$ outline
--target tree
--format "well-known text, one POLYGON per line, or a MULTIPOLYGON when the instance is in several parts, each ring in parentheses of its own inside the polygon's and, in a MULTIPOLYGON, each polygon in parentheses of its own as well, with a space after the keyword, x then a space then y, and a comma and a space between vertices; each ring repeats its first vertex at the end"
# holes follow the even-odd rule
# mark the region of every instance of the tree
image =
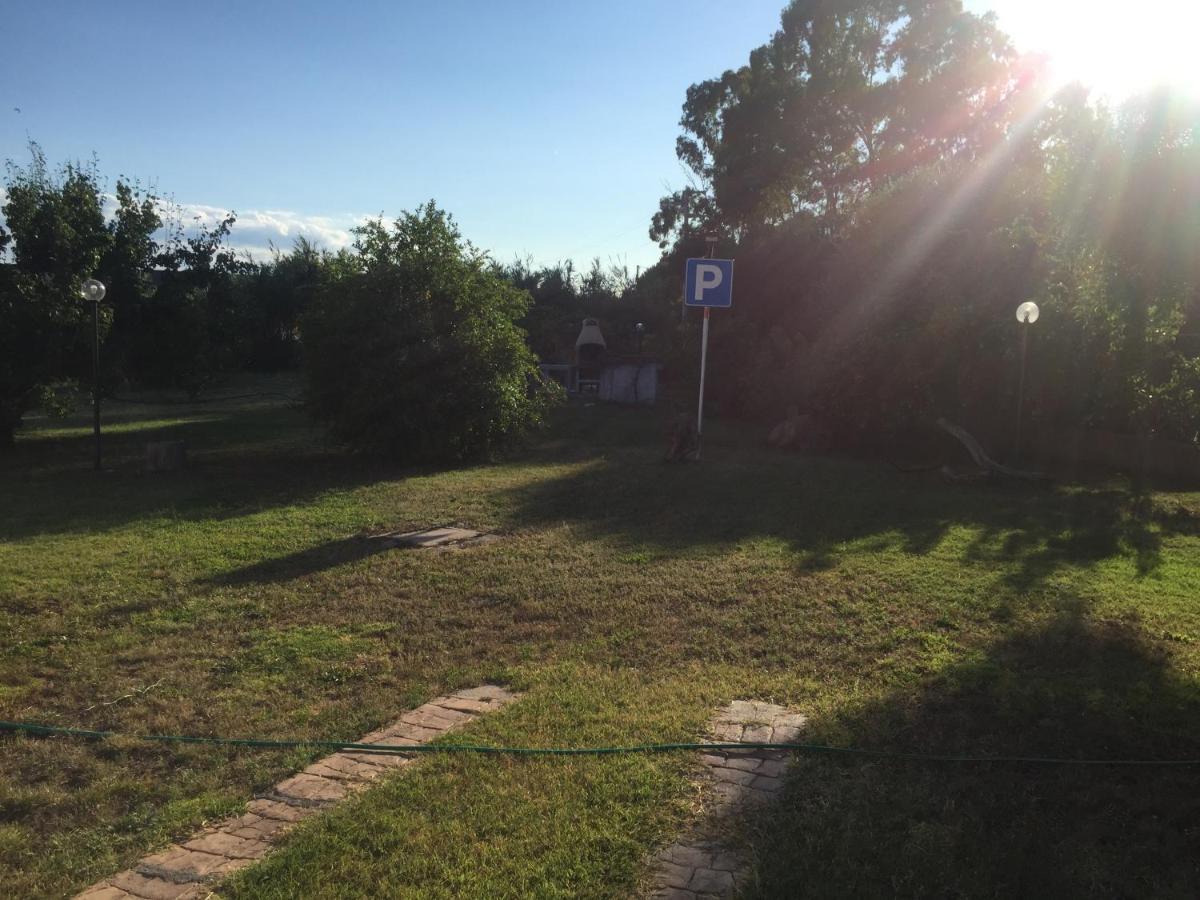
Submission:
POLYGON ((688 88, 676 153, 696 181, 693 186, 663 199, 652 225, 651 237, 665 243, 686 221, 735 231, 809 214, 835 229, 869 189, 939 159, 976 156, 1005 134, 1025 82, 1015 64, 1014 52, 992 17, 963 12, 960 0, 793 0, 781 15, 781 27, 769 42, 752 52, 748 65, 688 88))
POLYGON ((1078 415, 1089 424, 1197 441, 1200 424, 1200 344, 1193 335, 1200 320, 1200 264, 1194 251, 1200 218, 1200 104, 1160 89, 1128 102, 1113 114, 1104 109, 1082 117, 1071 152, 1063 156, 1057 168, 1056 214, 1063 224, 1059 252, 1063 275, 1056 279, 1055 297, 1067 315, 1072 339, 1096 365, 1080 383, 1078 415))
POLYGON ((300 360, 299 322, 315 291, 331 274, 338 263, 338 256, 315 245, 301 235, 287 254, 274 249, 270 260, 257 264, 238 280, 239 305, 248 339, 248 365, 252 370, 271 371, 298 367, 300 360))
POLYGON ((891 445, 898 433, 944 414, 998 440, 1011 429, 1016 412, 1019 341, 1012 310, 1030 298, 1043 306, 1043 318, 1032 332, 1026 415, 1039 423, 1151 433, 1200 442, 1200 259, 1193 250, 1200 226, 1200 105, 1159 92, 1111 112, 1076 85, 1049 96, 1039 90, 1040 62, 1016 58, 992 19, 964 13, 958 0, 794 0, 783 13, 780 30, 742 67, 689 89, 677 149, 693 184, 663 200, 650 230, 668 251, 654 273, 673 297, 684 257, 700 253, 699 236, 714 230, 738 264, 739 301, 711 350, 710 366, 730 376, 713 380, 709 396, 727 412, 768 418, 796 405, 821 416, 845 439, 891 445))
POLYGON ((116 207, 108 224, 110 241, 98 264, 97 276, 108 288, 106 299, 112 315, 111 329, 107 334, 101 356, 103 388, 108 393, 134 374, 134 355, 148 319, 147 308, 153 303, 156 287, 152 274, 163 250, 154 235, 164 226, 160 198, 132 184, 118 180, 115 192, 116 207))
POLYGON ((431 202, 389 224, 377 219, 356 229, 356 267, 320 288, 302 322, 308 403, 314 417, 328 425, 334 437, 359 450, 380 452, 405 460, 461 459, 495 451, 540 421, 549 395, 540 386, 536 361, 516 323, 526 311, 530 298, 494 272, 486 257, 462 238, 451 217, 431 202))
POLYGON ((182 388, 192 396, 247 359, 247 317, 237 281, 253 268, 225 245, 234 220, 232 213, 214 226, 188 232, 176 218, 165 222, 163 202, 156 195, 125 179, 117 180, 112 198, 105 197, 96 163, 66 165, 51 173, 40 146, 30 143, 32 161, 26 168, 9 163, 4 214, 7 224, 0 246, 11 243, 13 263, 0 272, 0 440, 10 444, 24 412, 35 405, 46 384, 64 379, 91 379, 91 310, 79 297, 81 282, 96 276, 109 288, 101 310, 101 394, 129 381, 182 388), (166 224, 168 233, 161 244, 157 236, 166 224), (106 219, 105 202, 114 204, 106 219))
POLYGON ((10 446, 24 414, 36 403, 39 387, 73 368, 71 360, 82 352, 81 326, 90 319, 91 310, 80 299, 81 282, 95 270, 111 241, 101 208, 101 197, 95 165, 68 164, 58 173, 50 173, 40 147, 31 144, 32 161, 28 167, 7 166, 7 198, 2 210, 9 232, 1 243, 12 245, 13 263, 0 278, 0 446, 10 446))
POLYGON ((51 173, 40 146, 30 143, 31 163, 25 168, 8 163, 7 200, 3 212, 11 232, 0 244, 13 243, 13 262, 0 279, 0 383, 0 442, 10 444, 24 412, 38 401, 40 390, 50 383, 92 377, 91 309, 78 294, 83 279, 97 276, 109 289, 99 317, 104 346, 101 392, 124 380, 129 348, 141 325, 141 309, 154 293, 150 273, 161 251, 153 236, 162 224, 157 196, 122 178, 115 184, 115 210, 107 220, 104 213, 105 199, 96 162, 68 164, 51 173))
POLYGON ((226 241, 237 217, 232 212, 217 223, 189 234, 175 221, 165 247, 156 258, 158 288, 142 307, 142 314, 130 354, 129 374, 142 383, 183 389, 193 399, 232 370, 243 367, 249 354, 245 313, 237 283, 254 269, 250 261, 228 248, 226 241))

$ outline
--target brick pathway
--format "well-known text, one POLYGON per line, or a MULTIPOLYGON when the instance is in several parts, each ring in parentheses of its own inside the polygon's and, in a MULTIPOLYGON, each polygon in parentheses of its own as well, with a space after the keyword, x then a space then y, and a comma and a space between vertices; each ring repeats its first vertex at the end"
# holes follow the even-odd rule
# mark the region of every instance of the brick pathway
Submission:
MULTIPOLYGON (((223 822, 161 852, 146 857, 133 867, 89 888, 77 896, 77 900, 188 900, 206 897, 218 881, 269 853, 280 836, 296 823, 331 806, 386 773, 412 764, 416 757, 344 751, 323 758, 249 803, 245 814, 223 822)), ((512 702, 516 696, 496 686, 482 686, 439 697, 400 717, 398 722, 363 737, 360 743, 407 746, 423 744, 475 718, 512 702)))
MULTIPOLYGON (((650 896, 656 900, 694 900, 732 897, 744 877, 746 860, 722 844, 721 834, 728 819, 770 800, 781 789, 788 759, 785 751, 733 749, 702 754, 706 781, 713 799, 711 813, 681 838, 661 851, 652 862, 654 891, 650 896)), ((803 716, 776 705, 750 701, 734 701, 710 722, 710 737, 717 742, 787 743, 797 741, 805 722, 803 716)))

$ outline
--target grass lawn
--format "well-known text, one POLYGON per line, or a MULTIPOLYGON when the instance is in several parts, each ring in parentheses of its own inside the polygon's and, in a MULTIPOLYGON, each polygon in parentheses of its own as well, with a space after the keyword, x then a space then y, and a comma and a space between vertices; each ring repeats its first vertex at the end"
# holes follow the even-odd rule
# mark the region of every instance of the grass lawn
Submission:
MULTIPOLYGON (((524 699, 455 738, 519 745, 593 745, 694 739, 715 707, 737 697, 777 701, 810 715, 812 740, 910 752, 1151 758, 1200 756, 1200 493, 1131 494, 1121 482, 1051 488, 946 486, 935 475, 901 474, 879 463, 773 454, 736 423, 714 424, 701 466, 662 466, 662 418, 653 412, 570 406, 533 445, 498 463, 448 469, 403 469, 337 453, 280 396, 187 406, 115 406, 106 444, 108 472, 92 473, 86 422, 35 422, 0 466, 0 718, 122 731, 286 738, 356 738, 442 691, 494 679, 526 692, 524 699), (499 532, 505 540, 459 552, 371 551, 361 534, 450 523, 499 532), (140 445, 158 435, 187 438, 192 465, 180 474, 141 475, 140 445)), ((756 859, 751 896, 1197 896, 1200 892, 1200 769, 1041 768, 804 757, 798 762, 781 803, 734 834, 756 859)), ((696 803, 690 755, 561 759, 440 756, 300 827, 276 854, 223 889, 231 897, 626 897, 638 887, 647 853, 674 834, 696 803)), ((0 736, 0 883, 6 896, 64 896, 221 817, 321 753, 283 752, 0 736)))

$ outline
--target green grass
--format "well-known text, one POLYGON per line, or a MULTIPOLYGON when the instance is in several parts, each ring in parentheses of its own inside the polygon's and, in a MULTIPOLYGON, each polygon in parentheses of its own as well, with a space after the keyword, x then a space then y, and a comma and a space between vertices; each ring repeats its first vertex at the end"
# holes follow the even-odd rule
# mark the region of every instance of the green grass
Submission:
MULTIPOLYGON (((274 397, 220 404, 116 407, 106 441, 107 472, 91 473, 86 421, 36 422, 0 466, 0 717, 112 730, 290 738, 355 738, 444 690, 496 679, 526 692, 522 702, 476 723, 462 739, 525 745, 582 745, 682 740, 697 736, 714 706, 742 696, 782 702, 810 715, 812 739, 909 752, 1200 758, 1200 494, 1131 494, 1122 482, 1052 488, 957 487, 869 462, 768 453, 736 423, 717 423, 700 466, 660 465, 662 422, 655 413, 587 406, 563 409, 549 433, 504 461, 454 469, 403 469, 335 452, 288 403, 274 397), (459 552, 376 551, 363 534, 450 523, 501 532, 504 541, 459 552), (142 475, 137 460, 145 439, 185 437, 193 465, 181 473, 142 475)), ((1200 815, 1193 770, 1032 769, 804 758, 777 808, 734 829, 756 859, 754 896, 1195 896, 1200 815)), ((646 854, 678 829, 696 803, 689 755, 574 759, 435 758, 300 828, 283 849, 224 889, 231 896, 627 897, 640 883, 646 854)), ((0 881, 11 896, 64 896, 241 805, 315 754, 14 737, 0 737, 0 881)))

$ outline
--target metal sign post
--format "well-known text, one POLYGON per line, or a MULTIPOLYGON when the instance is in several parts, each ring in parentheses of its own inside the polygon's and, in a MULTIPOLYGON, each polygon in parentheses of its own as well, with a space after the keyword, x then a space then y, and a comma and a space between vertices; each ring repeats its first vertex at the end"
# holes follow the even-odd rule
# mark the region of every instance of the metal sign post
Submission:
POLYGON ((707 354, 710 314, 711 308, 732 308, 733 261, 706 257, 701 259, 687 259, 685 278, 685 305, 704 308, 702 338, 699 395, 696 429, 698 443, 702 435, 707 354))
POLYGON ((700 372, 699 393, 697 420, 697 434, 698 442, 702 434, 704 403, 704 394, 706 370, 706 361, 709 330, 710 309, 706 307, 703 313, 702 340, 700 372))

